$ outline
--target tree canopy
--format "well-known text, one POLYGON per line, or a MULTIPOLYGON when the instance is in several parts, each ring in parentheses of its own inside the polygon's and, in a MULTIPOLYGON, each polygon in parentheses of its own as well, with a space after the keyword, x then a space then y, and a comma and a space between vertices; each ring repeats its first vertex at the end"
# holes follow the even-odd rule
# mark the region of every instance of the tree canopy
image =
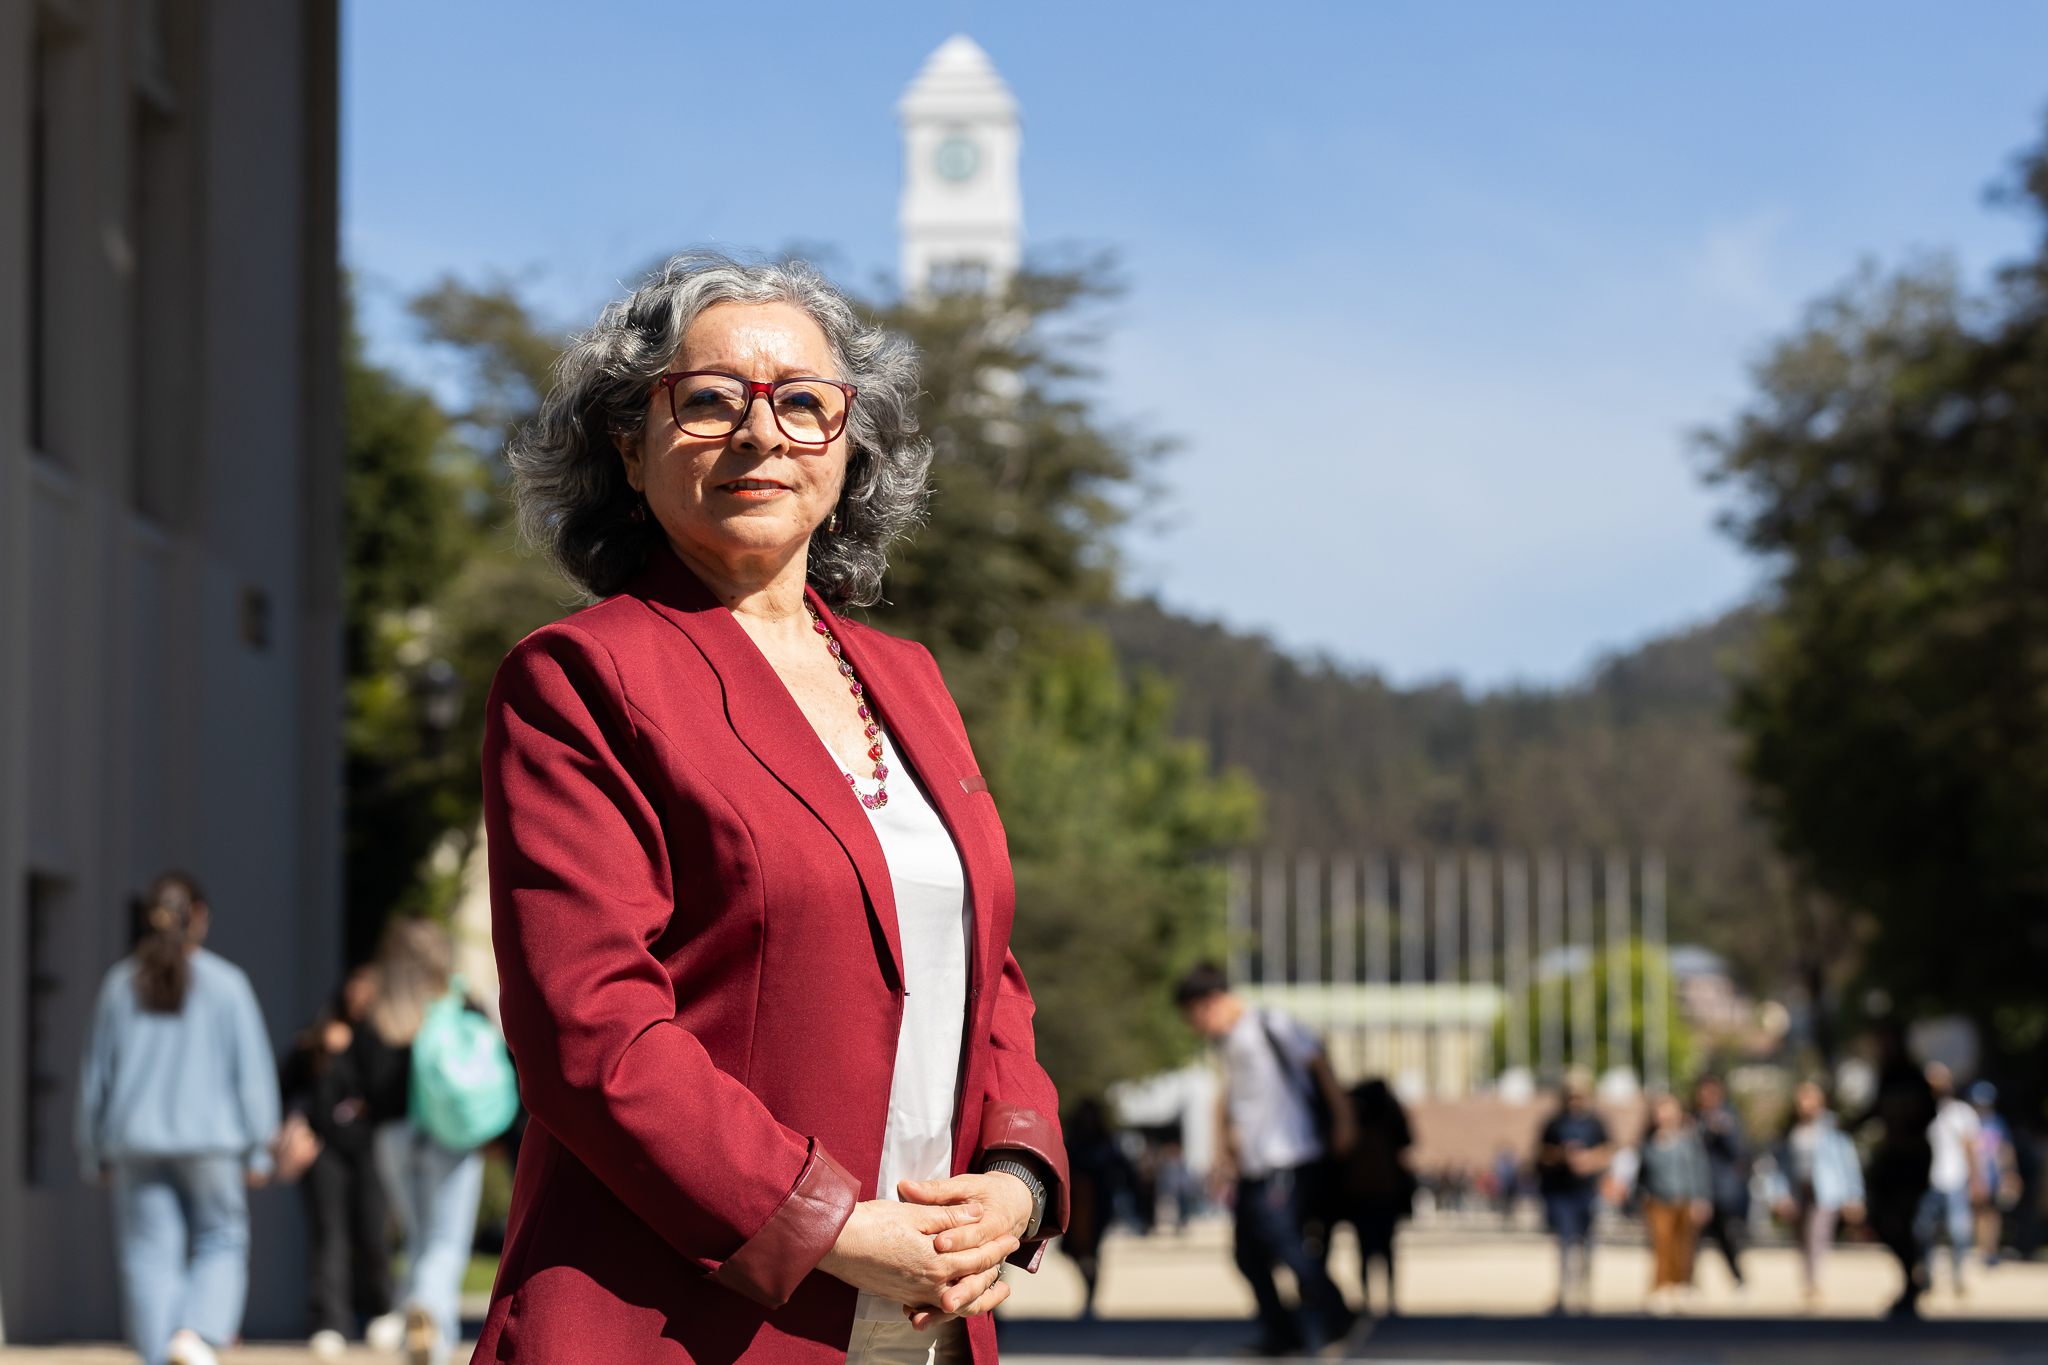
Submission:
MULTIPOLYGON (((1732 715, 1746 742, 1743 761, 1771 829, 1810 893, 1867 919, 1869 976, 1907 1009, 1965 1011, 1983 1022, 1994 1054, 2039 1056, 2048 1021, 2039 986, 2048 968, 2048 397, 2048 250, 2005 271, 1991 298, 1968 300, 1939 261, 1886 277, 1869 270, 1811 309, 1802 328, 1776 346, 1756 371, 1757 398, 1732 426, 1709 439, 1714 474, 1740 495, 1731 528, 1775 569, 1774 593, 1753 669, 1738 687, 1732 715)), ((2037 152, 2022 167, 2022 195, 2037 214, 2048 211, 2048 162, 2037 152)))

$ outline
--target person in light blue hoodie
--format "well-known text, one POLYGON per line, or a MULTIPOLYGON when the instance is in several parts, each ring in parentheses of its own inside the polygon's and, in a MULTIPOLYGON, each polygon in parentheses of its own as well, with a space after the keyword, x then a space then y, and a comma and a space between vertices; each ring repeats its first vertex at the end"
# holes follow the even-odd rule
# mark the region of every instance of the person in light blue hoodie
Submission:
POLYGON ((104 979, 82 1065, 76 1143, 84 1177, 110 1186, 128 1340, 150 1365, 217 1365, 214 1352, 239 1334, 247 1287, 249 1235, 246 1189, 268 1182, 279 1115, 276 1064, 257 1000, 243 971, 200 947, 209 926, 209 909, 192 877, 171 871, 155 879, 144 906, 145 932, 131 956, 116 964, 104 979))

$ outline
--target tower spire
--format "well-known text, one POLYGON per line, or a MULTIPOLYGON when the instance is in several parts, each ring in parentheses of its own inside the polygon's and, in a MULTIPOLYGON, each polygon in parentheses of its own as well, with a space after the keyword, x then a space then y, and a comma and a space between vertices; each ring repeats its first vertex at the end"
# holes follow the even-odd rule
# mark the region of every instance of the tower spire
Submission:
POLYGON ((956 34, 937 47, 897 104, 904 146, 903 188, 899 214, 902 287, 913 296, 959 290, 998 292, 1020 265, 1023 223, 1018 167, 1022 133, 1017 102, 983 49, 965 34, 956 34))

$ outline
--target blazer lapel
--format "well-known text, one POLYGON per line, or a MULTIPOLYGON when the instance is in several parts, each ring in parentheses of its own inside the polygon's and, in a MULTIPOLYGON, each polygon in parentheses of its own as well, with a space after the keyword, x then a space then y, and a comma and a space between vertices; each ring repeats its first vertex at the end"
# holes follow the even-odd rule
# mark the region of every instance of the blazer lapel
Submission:
POLYGON ((656 549, 634 591, 657 613, 672 623, 696 645, 722 682, 726 714, 737 736, 764 766, 830 830, 849 856, 864 889, 874 926, 886 946, 891 987, 900 992, 904 982, 903 955, 892 884, 884 854, 865 811, 846 784, 841 771, 778 676, 727 609, 665 545, 656 549))
MULTIPOLYGON (((995 870, 990 861, 987 827, 962 780, 973 775, 948 743, 944 729, 928 712, 936 701, 917 695, 923 690, 863 650, 850 633, 837 629, 837 621, 820 597, 809 595, 814 606, 831 626, 859 676, 872 684, 868 694, 892 741, 916 771, 962 857, 974 921, 974 958, 970 975, 978 988, 991 986, 992 924, 995 896, 995 870)), ((978 1001, 968 1002, 971 1016, 978 1001)))

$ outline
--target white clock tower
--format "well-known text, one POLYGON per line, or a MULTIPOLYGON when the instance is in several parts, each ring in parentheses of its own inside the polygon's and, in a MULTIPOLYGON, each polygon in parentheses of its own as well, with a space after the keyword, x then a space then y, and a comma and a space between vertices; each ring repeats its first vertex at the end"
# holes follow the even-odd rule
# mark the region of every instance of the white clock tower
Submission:
POLYGON ((936 49, 898 103, 905 155, 899 226, 901 238, 901 283, 909 294, 966 289, 987 292, 999 291, 1021 263, 1022 214, 1018 167, 1021 131, 1016 101, 984 51, 966 35, 954 35, 936 49))

